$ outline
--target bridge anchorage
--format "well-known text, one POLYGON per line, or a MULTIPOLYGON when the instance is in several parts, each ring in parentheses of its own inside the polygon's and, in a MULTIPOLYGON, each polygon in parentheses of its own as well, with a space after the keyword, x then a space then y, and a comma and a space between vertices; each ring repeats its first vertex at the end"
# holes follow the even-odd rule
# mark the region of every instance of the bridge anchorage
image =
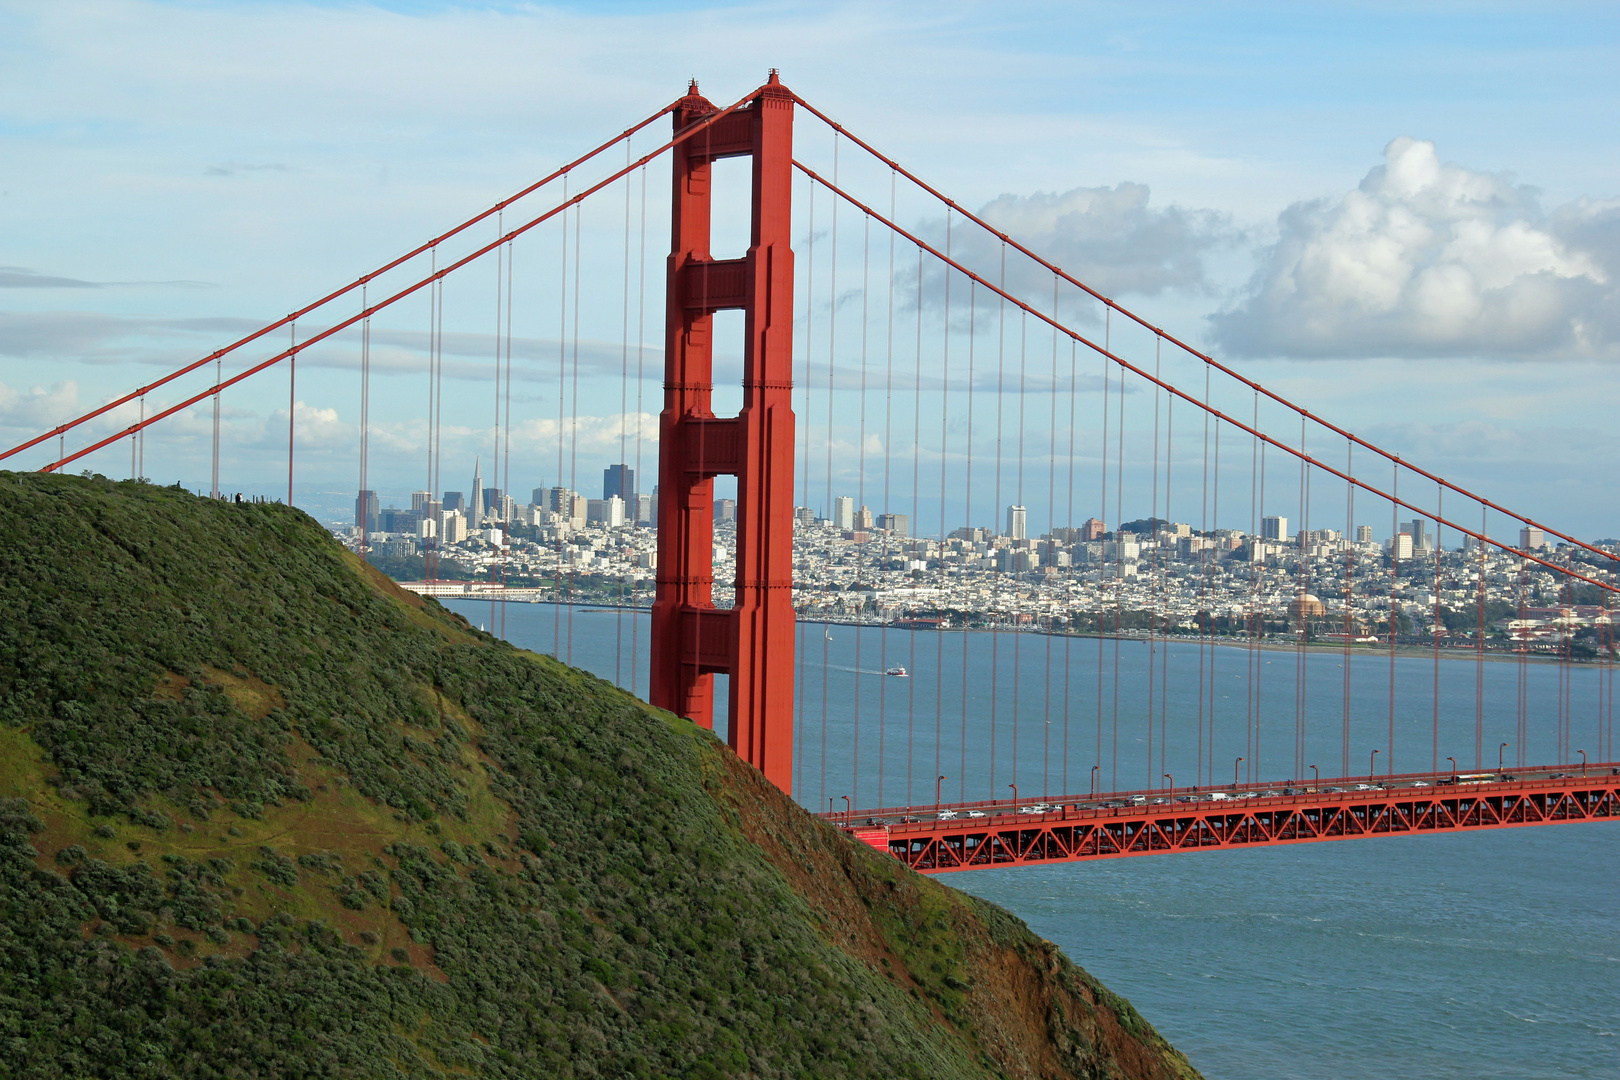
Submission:
POLYGON ((659 706, 717 728, 716 675, 726 676, 726 737, 737 754, 813 810, 921 871, 932 871, 1612 818, 1616 554, 1477 494, 1334 423, 1178 339, 1040 254, 1042 244, 963 207, 784 86, 776 74, 728 106, 689 92, 545 177, 284 318, 0 453, 14 467, 94 466, 106 473, 204 475, 216 498, 265 466, 292 483, 302 415, 316 405, 353 422, 357 513, 345 540, 428 595, 488 599, 497 632, 512 599, 555 601, 552 650, 572 662, 576 606, 650 610, 650 638, 614 641, 612 674, 659 706), (655 426, 641 408, 645 313, 661 255, 648 259, 648 175, 669 168, 663 402, 655 426), (286 373, 286 466, 236 435, 220 403, 251 381, 254 406, 279 396, 270 372, 286 373), (382 428, 424 450, 409 509, 381 506, 368 446, 382 428), (444 388, 474 367, 471 340, 488 349, 493 417, 444 388), (423 342, 427 371, 372 369, 373 338, 423 342), (716 258, 714 232, 747 205, 748 236, 740 258, 716 258), (654 496, 633 489, 645 443, 658 442, 654 496), (748 160, 746 200, 723 186, 728 159, 748 160), (476 478, 473 492, 443 491, 450 460, 476 478), (581 352, 610 341, 622 364, 581 365, 581 352), (607 466, 602 500, 583 496, 579 478, 607 466), (740 361, 715 332, 739 312, 740 361), (513 382, 542 386, 537 406, 514 404, 513 382), (528 505, 511 494, 523 476, 538 483, 528 505), (740 386, 714 383, 737 360, 740 386), (735 415, 715 414, 740 389, 735 415))

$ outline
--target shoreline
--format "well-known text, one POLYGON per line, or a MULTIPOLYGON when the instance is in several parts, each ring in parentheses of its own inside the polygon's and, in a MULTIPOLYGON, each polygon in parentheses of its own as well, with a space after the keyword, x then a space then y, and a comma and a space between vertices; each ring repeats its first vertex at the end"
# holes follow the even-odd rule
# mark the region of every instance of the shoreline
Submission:
MULTIPOLYGON (((889 629, 927 633, 1024 634, 1051 638, 1149 643, 1203 644, 1230 649, 1276 652, 1298 652, 1299 643, 1271 640, 1253 642, 1175 635, 1151 637, 1144 634, 1058 633, 1036 629, 998 629, 953 627, 932 631, 886 623, 799 617, 795 623, 878 631, 889 629)), ((1482 654, 1471 648, 1442 647, 1438 652, 1439 660, 1462 662, 1558 664, 1602 666, 1605 662, 1601 657, 1589 659, 1566 659, 1542 655, 1505 653, 1488 649, 1482 654)), ((573 603, 551 599, 467 594, 433 598, 437 600, 465 600, 479 603, 490 602, 541 604, 575 608, 577 613, 651 612, 651 606, 605 602, 573 603)), ((1307 654, 1346 653, 1355 656, 1388 657, 1391 651, 1387 644, 1353 644, 1312 642, 1305 646, 1307 654)), ((1434 659, 1438 655, 1433 647, 1399 644, 1393 650, 1396 657, 1434 659)))

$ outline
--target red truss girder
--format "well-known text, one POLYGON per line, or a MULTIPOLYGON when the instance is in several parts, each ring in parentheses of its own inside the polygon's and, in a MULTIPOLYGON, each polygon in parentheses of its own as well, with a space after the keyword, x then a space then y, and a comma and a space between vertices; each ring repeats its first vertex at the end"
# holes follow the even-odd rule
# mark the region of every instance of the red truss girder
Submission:
POLYGON ((997 818, 916 822, 853 830, 861 839, 922 872, 1030 865, 1164 853, 1278 845, 1377 836, 1404 835, 1620 819, 1620 774, 1516 781, 1487 781, 1454 786, 1335 792, 1314 791, 1288 796, 1217 802, 1061 810, 1046 814, 1005 814, 997 818))

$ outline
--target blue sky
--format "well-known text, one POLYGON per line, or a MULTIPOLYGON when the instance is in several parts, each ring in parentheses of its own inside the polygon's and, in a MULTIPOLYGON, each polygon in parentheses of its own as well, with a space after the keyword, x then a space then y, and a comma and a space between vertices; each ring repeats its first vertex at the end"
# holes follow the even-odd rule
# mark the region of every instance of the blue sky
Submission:
MULTIPOLYGON (((687 4, 175 3, 0 3, 0 418, 7 443, 225 342, 232 329, 269 320, 462 218, 676 96, 692 75, 716 101, 741 95, 776 65, 788 84, 964 203, 993 215, 1149 317, 1321 412, 1479 488, 1592 536, 1620 534, 1620 501, 1602 483, 1620 446, 1613 424, 1619 333, 1611 302, 1620 265, 1617 11, 1601 4, 687 4)), ((310 443, 300 451, 311 493, 353 489, 353 361, 338 350, 300 375, 310 443)), ((285 418, 284 387, 228 400, 234 486, 272 489, 276 469, 261 464, 285 418)), ((401 322, 375 409, 397 438, 382 460, 408 459, 421 358, 401 322)), ((450 367, 446 475, 488 440, 474 343, 465 370, 450 367)), ((583 329, 610 366, 621 354, 622 297, 607 295, 616 271, 605 255, 591 275, 583 329)), ((157 479, 203 480, 195 434, 149 439, 147 472, 157 479)), ((451 298, 448 330, 487 334, 479 300, 451 298)), ((619 378, 586 388, 586 406, 602 417, 618 412, 619 378)), ((586 234, 606 252, 622 245, 622 226, 606 213, 586 234)), ((549 357, 547 323, 518 314, 515 332, 549 357)), ((538 367, 517 413, 555 408, 538 367)), ((515 467, 513 489, 556 476, 556 464, 515 467)), ((406 491, 420 483, 403 467, 378 486, 406 491)), ((801 123, 807 159, 828 149, 801 123)), ((644 407, 656 412, 656 382, 644 385, 644 407)), ((590 453, 614 454, 611 432, 590 453)))

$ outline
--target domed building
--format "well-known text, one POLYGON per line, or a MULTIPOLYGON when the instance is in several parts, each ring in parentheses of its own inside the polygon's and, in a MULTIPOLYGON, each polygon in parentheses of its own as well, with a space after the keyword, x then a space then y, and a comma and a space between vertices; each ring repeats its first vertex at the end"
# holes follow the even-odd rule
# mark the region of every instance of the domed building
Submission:
POLYGON ((1289 605, 1288 611, 1290 620, 1300 622, 1323 617, 1326 612, 1325 605, 1318 597, 1310 593, 1300 593, 1289 605))

